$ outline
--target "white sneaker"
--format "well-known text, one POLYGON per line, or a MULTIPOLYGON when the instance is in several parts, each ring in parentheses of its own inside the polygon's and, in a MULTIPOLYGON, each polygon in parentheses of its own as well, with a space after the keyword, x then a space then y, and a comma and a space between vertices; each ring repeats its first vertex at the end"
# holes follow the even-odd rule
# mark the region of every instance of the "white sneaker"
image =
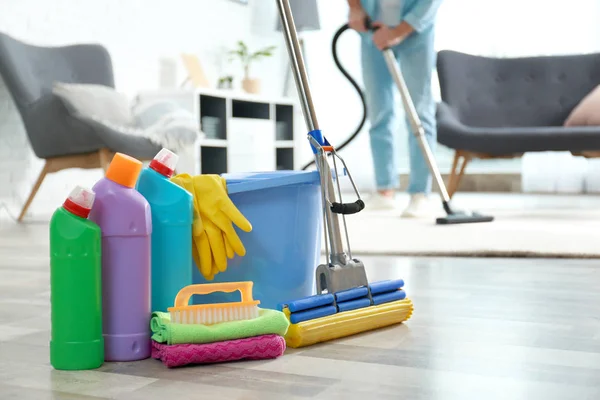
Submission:
POLYGON ((411 196, 409 204, 402 213, 401 216, 403 218, 409 218, 430 217, 433 212, 430 201, 426 195, 422 193, 418 193, 411 196))
POLYGON ((380 211, 381 210, 393 210, 397 208, 397 206, 395 198, 381 195, 379 192, 374 192, 365 202, 365 209, 368 210, 380 211))

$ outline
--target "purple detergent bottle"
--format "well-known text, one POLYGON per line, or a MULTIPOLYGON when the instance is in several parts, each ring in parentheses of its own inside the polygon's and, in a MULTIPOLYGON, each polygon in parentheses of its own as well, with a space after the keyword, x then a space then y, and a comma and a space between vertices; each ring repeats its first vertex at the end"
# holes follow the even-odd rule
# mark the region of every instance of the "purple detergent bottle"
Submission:
POLYGON ((102 234, 102 264, 103 334, 105 342, 105 361, 133 361, 149 358, 151 354, 150 328, 151 308, 151 241, 152 225, 150 205, 147 200, 134 188, 143 164, 139 160, 120 153, 116 153, 103 178, 98 181, 92 189, 96 194, 94 205, 88 218, 100 226, 102 234))

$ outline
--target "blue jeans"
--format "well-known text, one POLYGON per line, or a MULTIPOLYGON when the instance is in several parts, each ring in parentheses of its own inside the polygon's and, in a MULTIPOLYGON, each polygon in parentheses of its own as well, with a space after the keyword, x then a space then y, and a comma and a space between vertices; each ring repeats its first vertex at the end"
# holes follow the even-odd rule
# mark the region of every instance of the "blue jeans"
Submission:
MULTIPOLYGON (((399 93, 381 52, 375 47, 369 34, 361 35, 362 67, 368 116, 370 124, 370 142, 377 186, 378 190, 397 189, 399 185, 399 179, 397 171, 397 153, 396 138, 397 132, 405 127, 408 134, 408 146, 410 173, 408 193, 431 193, 432 177, 427 164, 404 110, 399 93)), ((420 37, 411 37, 393 49, 412 99, 424 129, 427 141, 433 153, 436 147, 437 138, 435 112, 436 107, 432 92, 431 83, 436 56, 432 32, 428 32, 420 37)))

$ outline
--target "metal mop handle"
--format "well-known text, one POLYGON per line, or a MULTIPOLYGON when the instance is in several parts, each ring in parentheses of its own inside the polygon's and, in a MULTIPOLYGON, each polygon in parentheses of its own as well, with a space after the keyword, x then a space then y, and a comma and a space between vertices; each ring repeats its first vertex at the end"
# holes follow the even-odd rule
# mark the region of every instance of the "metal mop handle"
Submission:
POLYGON ((303 113, 307 127, 311 131, 318 130, 319 127, 312 99, 305 67, 301 52, 294 21, 288 0, 278 0, 278 5, 280 13, 282 27, 290 59, 290 64, 293 70, 296 84, 302 103, 303 113))
POLYGON ((417 137, 419 145, 424 155, 445 203, 449 203, 450 199, 437 165, 433 162, 434 156, 426 141, 424 129, 408 91, 403 75, 391 49, 386 49, 383 53, 387 65, 400 92, 404 108, 408 116, 413 132, 417 137))
POLYGON ((320 133, 318 123, 302 55, 290 6, 288 0, 277 0, 282 27, 298 92, 301 99, 304 118, 309 132, 308 139, 315 152, 316 162, 321 178, 321 186, 324 224, 326 228, 325 235, 326 250, 328 258, 332 263, 346 265, 348 260, 343 248, 339 224, 338 213, 343 216, 348 251, 350 259, 352 258, 347 228, 345 221, 345 214, 351 214, 361 211, 364 207, 357 188, 346 167, 344 160, 339 157, 334 149, 320 133), (353 186, 358 199, 355 203, 343 204, 342 199, 337 168, 335 161, 336 156, 341 160, 353 186), (329 152, 334 156, 335 175, 340 202, 336 202, 336 197, 332 173, 327 158, 329 152))

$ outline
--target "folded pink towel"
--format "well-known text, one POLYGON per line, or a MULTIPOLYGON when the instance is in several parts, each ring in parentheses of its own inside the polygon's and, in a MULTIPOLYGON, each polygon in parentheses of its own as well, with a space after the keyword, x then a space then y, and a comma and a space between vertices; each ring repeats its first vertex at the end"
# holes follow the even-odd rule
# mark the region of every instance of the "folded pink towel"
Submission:
POLYGON ((275 358, 284 354, 286 348, 285 339, 278 335, 271 334, 239 339, 217 342, 202 344, 185 344, 167 345, 152 340, 152 358, 159 359, 169 368, 182 366, 192 364, 204 364, 243 360, 255 360, 275 358))

